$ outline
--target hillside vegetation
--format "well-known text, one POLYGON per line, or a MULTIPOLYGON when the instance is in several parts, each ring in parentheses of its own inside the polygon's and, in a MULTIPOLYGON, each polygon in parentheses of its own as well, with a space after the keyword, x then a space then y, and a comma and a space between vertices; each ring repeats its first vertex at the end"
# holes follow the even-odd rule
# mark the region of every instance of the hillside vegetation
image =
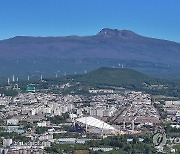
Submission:
POLYGON ((126 87, 142 87, 143 84, 147 85, 156 84, 162 84, 163 82, 162 80, 156 79, 143 74, 131 69, 127 68, 111 68, 103 67, 99 69, 97 69, 87 74, 81 76, 77 78, 77 80, 83 83, 84 83, 100 85, 121 86, 126 87))

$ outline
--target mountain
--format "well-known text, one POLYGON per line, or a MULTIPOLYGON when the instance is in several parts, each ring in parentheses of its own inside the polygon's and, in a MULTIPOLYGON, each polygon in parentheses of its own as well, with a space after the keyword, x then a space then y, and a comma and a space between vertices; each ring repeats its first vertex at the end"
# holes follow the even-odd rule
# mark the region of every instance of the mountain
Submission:
POLYGON ((42 74, 45 76, 54 76, 57 72, 62 75, 66 72, 67 74, 78 73, 82 73, 86 70, 89 71, 99 67, 107 66, 108 67, 119 67, 123 66, 135 69, 144 73, 158 77, 180 79, 180 43, 164 40, 146 37, 140 35, 128 30, 121 30, 105 28, 95 35, 91 36, 76 36, 54 37, 36 37, 20 36, 0 41, 0 77, 6 77, 14 75, 20 77, 27 77, 27 75, 38 78, 42 74))
MULTIPOLYGON (((68 77, 64 77, 64 79, 69 80, 65 82, 72 82, 79 83, 79 85, 84 85, 85 89, 92 87, 93 88, 105 88, 109 87, 117 89, 122 87, 126 89, 129 89, 139 91, 143 91, 149 94, 166 96, 175 97, 175 99, 179 99, 180 97, 180 84, 176 82, 171 82, 167 80, 155 78, 144 74, 132 69, 126 68, 114 68, 102 67, 85 74, 72 76, 68 77)), ((72 87, 71 90, 74 91, 74 89, 79 89, 79 86, 75 87, 72 87)))
POLYGON ((134 70, 127 68, 113 68, 103 67, 98 69, 97 69, 88 73, 77 77, 76 80, 82 83, 88 84, 99 85, 116 86, 131 87, 131 86, 142 87, 144 83, 145 84, 149 85, 154 84, 162 84, 163 82, 163 80, 158 79, 150 77, 134 70))

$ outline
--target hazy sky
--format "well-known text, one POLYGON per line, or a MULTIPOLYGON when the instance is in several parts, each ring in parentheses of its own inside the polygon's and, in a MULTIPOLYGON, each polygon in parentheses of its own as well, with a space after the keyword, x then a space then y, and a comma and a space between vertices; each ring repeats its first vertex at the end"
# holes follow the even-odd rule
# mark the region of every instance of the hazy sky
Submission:
POLYGON ((53 36, 76 35, 91 35, 95 34, 103 28, 129 29, 143 35, 153 37, 177 41, 180 42, 180 0, 0 0, 0 40, 11 37, 24 35, 33 36, 53 36))

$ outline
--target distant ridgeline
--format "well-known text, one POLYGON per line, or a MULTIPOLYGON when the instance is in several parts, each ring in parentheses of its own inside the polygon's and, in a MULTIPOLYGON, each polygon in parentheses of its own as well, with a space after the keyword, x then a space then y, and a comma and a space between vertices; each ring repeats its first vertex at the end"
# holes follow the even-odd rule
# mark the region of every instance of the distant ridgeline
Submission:
POLYGON ((78 36, 56 37, 37 37, 19 36, 4 40, 0 40, 0 81, 7 81, 8 76, 11 80, 13 75, 14 75, 20 79, 27 79, 28 75, 32 79, 39 79, 42 74, 45 78, 58 76, 66 74, 82 74, 86 72, 89 72, 97 68, 104 67, 112 67, 119 68, 123 67, 127 68, 131 68, 146 74, 157 77, 168 79, 180 79, 180 43, 152 38, 142 36, 131 31, 127 30, 121 30, 105 28, 95 35, 89 36, 78 36))

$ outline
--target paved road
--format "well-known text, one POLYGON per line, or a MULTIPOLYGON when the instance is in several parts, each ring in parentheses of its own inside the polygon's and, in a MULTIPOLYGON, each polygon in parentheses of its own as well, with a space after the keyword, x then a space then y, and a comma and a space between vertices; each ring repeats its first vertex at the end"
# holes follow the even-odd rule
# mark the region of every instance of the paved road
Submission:
POLYGON ((122 113, 127 107, 123 107, 118 111, 116 112, 114 116, 107 120, 110 121, 108 122, 114 123, 115 121, 122 113))

